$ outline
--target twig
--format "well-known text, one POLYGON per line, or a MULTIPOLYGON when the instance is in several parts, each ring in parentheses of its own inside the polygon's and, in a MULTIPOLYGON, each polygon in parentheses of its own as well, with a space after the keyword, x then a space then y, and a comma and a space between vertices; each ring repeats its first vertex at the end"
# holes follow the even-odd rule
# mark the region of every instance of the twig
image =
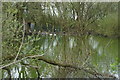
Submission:
POLYGON ((2 66, 1 68, 0 66, 0 69, 4 68, 16 63, 20 62, 28 57, 24 57, 26 58, 23 58, 19 60, 13 62, 2 66))
POLYGON ((25 20, 23 18, 23 34, 22 41, 17 54, 14 60, 14 63, 18 57, 19 54, 23 45, 25 34, 25 20))
POLYGON ((29 67, 31 67, 36 69, 40 68, 38 66, 34 66, 29 64, 22 63, 22 65, 29 67))
POLYGON ((84 66, 88 61, 90 57, 90 53, 89 52, 84 62, 81 67, 85 67, 84 66))
POLYGON ((1 65, 0 69, 7 67, 13 64, 21 62, 21 61, 26 59, 29 58, 33 58, 42 56, 44 55, 36 55, 32 56, 28 56, 16 61, 10 63, 2 66, 1 65))
POLYGON ((105 48, 109 45, 112 40, 113 39, 110 39, 106 46, 103 48, 105 48))

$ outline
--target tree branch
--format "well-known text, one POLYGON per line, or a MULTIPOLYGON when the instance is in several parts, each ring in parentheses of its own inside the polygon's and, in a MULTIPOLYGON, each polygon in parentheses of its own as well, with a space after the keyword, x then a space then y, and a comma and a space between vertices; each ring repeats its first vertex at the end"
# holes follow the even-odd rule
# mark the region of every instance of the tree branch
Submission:
POLYGON ((17 54, 14 60, 15 62, 16 60, 17 59, 20 52, 23 45, 25 34, 25 20, 23 18, 23 34, 22 41, 17 54))
MULTIPOLYGON (((54 61, 55 60, 51 60, 47 58, 43 55, 34 55, 32 56, 27 56, 21 59, 14 62, 8 64, 1 67, 0 68, 1 69, 7 67, 16 63, 18 63, 22 61, 22 60, 29 59, 34 59, 42 61, 52 65, 57 66, 68 68, 73 68, 73 69, 85 71, 87 73, 91 74, 91 75, 99 77, 99 76, 108 77, 117 78, 113 75, 107 74, 108 75, 100 73, 93 71, 90 70, 86 68, 82 67, 75 66, 72 64, 66 64, 54 61)), ((19 58, 23 57, 23 55, 19 55, 19 58)))

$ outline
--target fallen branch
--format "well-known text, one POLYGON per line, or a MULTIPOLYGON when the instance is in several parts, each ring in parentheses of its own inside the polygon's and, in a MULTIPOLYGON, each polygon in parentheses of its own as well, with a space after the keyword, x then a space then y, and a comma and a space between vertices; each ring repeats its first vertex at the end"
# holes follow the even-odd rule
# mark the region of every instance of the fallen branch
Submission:
MULTIPOLYGON (((73 68, 73 69, 85 71, 85 72, 98 77, 98 76, 102 76, 106 78, 107 77, 117 78, 113 75, 107 74, 108 75, 102 74, 97 72, 91 71, 89 69, 82 67, 75 66, 71 64, 66 64, 57 62, 53 60, 51 60, 47 58, 43 55, 34 55, 32 56, 27 56, 19 60, 17 60, 14 62, 8 64, 1 67, 0 68, 1 69, 7 67, 16 63, 18 63, 26 59, 36 59, 47 63, 53 65, 67 68, 73 68)), ((19 57, 20 59, 23 55, 19 55, 19 57)), ((24 56, 25 56, 26 55, 24 55, 24 56)), ((13 56, 12 55, 12 57, 13 57, 13 56)))

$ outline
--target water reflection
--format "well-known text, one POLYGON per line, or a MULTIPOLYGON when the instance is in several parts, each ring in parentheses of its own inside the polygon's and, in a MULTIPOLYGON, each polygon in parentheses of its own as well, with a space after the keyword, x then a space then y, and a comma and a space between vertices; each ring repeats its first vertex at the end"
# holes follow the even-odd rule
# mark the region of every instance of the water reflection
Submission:
POLYGON ((93 47, 91 48, 96 49, 98 46, 98 42, 92 38, 94 37, 92 35, 89 39, 89 44, 93 47))
MULTIPOLYGON (((106 73, 113 74, 117 76, 117 53, 118 55, 117 40, 115 39, 111 39, 99 37, 91 36, 87 37, 83 36, 71 36, 63 35, 65 36, 60 36, 56 35, 58 36, 40 36, 40 39, 36 41, 35 41, 29 45, 25 45, 27 46, 22 50, 22 53, 27 54, 29 54, 31 49, 35 48, 35 52, 33 49, 34 54, 45 54, 49 59, 65 64, 71 64, 79 67, 80 66, 84 64, 82 63, 85 63, 84 66, 90 68, 90 67, 94 68, 98 71, 102 73, 106 73), (87 59, 87 55, 89 57, 87 61, 86 59, 87 59), (85 62, 86 61, 86 64, 85 62)), ((28 66, 27 67, 21 64, 12 66, 10 67, 11 75, 14 78, 20 77, 23 78, 23 77, 27 78, 27 77, 31 78, 35 78, 39 76, 40 77, 69 77, 73 78, 78 77, 90 77, 92 76, 88 74, 83 71, 79 71, 74 69, 60 67, 48 64, 45 63, 45 62, 33 60, 27 60, 23 62, 31 65, 35 65, 39 66, 38 69, 28 66)), ((3 72, 3 76, 4 78, 9 77, 9 76, 5 70, 3 72)))

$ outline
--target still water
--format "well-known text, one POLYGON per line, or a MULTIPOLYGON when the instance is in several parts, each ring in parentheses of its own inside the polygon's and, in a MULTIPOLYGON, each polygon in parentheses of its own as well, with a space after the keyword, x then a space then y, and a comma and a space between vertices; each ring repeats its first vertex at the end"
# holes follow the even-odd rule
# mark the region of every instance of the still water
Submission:
MULTIPOLYGON (((44 35, 37 37, 28 37, 26 41, 29 45, 24 44, 24 48, 22 48, 21 54, 44 54, 48 58, 57 62, 64 64, 70 64, 76 66, 82 66, 90 69, 91 70, 95 70, 101 73, 107 74, 111 74, 117 76, 118 76, 118 71, 117 67, 118 61, 117 63, 118 57, 118 43, 117 39, 114 39, 96 36, 79 36, 61 35, 47 36, 49 35, 43 36, 44 35)), ((64 68, 59 66, 55 66, 44 62, 44 61, 31 60, 29 59, 30 60, 25 60, 22 62, 32 65, 32 67, 30 66, 26 66, 21 63, 19 63, 15 65, 9 67, 9 71, 3 70, 3 78, 7 78, 11 75, 12 78, 37 78, 38 76, 43 78, 45 77, 49 78, 52 77, 57 78, 55 77, 64 78, 78 78, 87 77, 91 77, 93 76, 84 71, 68 68, 64 68), (37 65, 37 68, 35 68, 36 67, 37 65), (33 66, 34 64, 34 67, 33 66)))

